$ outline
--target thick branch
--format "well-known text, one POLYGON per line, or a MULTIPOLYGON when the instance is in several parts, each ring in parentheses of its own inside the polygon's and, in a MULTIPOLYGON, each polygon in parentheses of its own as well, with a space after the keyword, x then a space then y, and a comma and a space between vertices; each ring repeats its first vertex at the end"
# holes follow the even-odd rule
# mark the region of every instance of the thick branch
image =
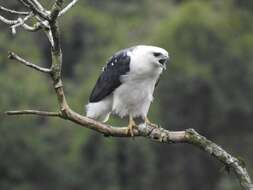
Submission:
MULTIPOLYGON (((239 180, 242 187, 246 190, 252 190, 253 186, 251 180, 247 171, 243 163, 239 160, 228 153, 226 151, 216 144, 197 133, 195 130, 191 129, 184 131, 169 131, 163 128, 154 128, 151 126, 144 124, 140 124, 137 129, 134 130, 134 136, 140 136, 145 137, 153 141, 164 143, 186 143, 191 144, 197 147, 211 155, 220 161, 225 165, 233 170, 237 176, 239 180)), ((32 110, 14 111, 7 112, 8 115, 16 115, 31 114, 43 116, 54 116, 69 120, 80 125, 90 129, 94 130, 107 136, 120 137, 132 137, 127 131, 127 127, 114 127, 101 123, 89 118, 80 115, 76 113, 70 109, 67 109, 66 114, 62 116, 62 113, 52 112, 45 112, 32 110)))
POLYGON ((56 0, 56 1, 52 7, 51 13, 50 18, 51 16, 51 22, 54 23, 55 23, 58 16, 61 10, 63 4, 63 0, 56 0))
POLYGON ((227 166, 233 170, 239 180, 242 187, 247 190, 253 190, 253 185, 244 163, 243 163, 239 160, 228 153, 219 146, 211 141, 202 136, 192 129, 188 129, 190 130, 186 130, 186 137, 185 135, 186 142, 194 145, 208 153, 213 156, 227 166))
POLYGON ((11 59, 18 61, 18 62, 34 69, 38 71, 46 73, 50 73, 51 71, 50 69, 44 68, 36 65, 32 63, 27 61, 19 56, 13 52, 9 52, 8 58, 11 59))

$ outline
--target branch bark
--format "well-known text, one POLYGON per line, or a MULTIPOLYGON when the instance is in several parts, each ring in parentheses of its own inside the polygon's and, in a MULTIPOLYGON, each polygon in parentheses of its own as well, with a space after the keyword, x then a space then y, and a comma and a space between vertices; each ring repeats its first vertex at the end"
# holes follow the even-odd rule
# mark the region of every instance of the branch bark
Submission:
MULTIPOLYGON (((58 101, 59 105, 59 112, 51 112, 35 110, 29 110, 9 111, 5 114, 12 115, 25 115, 29 114, 48 117, 60 117, 58 118, 69 120, 83 127, 99 132, 105 136, 120 137, 131 137, 131 135, 127 133, 127 127, 114 127, 94 120, 81 115, 72 110, 69 106, 65 97, 62 79, 61 80, 62 53, 60 39, 60 35, 58 23, 58 17, 62 15, 72 7, 78 0, 74 0, 62 10, 63 0, 56 0, 51 10, 43 10, 41 4, 36 0, 18 0, 32 11, 33 11, 34 17, 38 20, 38 24, 45 26, 41 27, 45 33, 51 45, 51 51, 52 61, 50 69, 40 67, 25 60, 14 53, 10 53, 9 58, 13 59, 29 67, 41 72, 50 74, 58 101)), ((248 173, 243 163, 239 160, 231 155, 219 146, 198 133, 192 129, 188 129, 184 131, 169 131, 163 128, 155 128, 146 124, 140 124, 134 131, 134 136, 143 137, 161 143, 187 143, 199 148, 215 158, 234 171, 241 185, 244 190, 253 190, 252 182, 248 173)), ((9 24, 15 24, 15 23, 8 21, 9 24)))
POLYGON ((11 14, 22 15, 28 15, 31 13, 23 11, 18 11, 6 8, 2 6, 0 6, 0 10, 11 14))
POLYGON ((59 16, 62 16, 63 15, 75 5, 78 1, 79 0, 73 0, 72 2, 68 4, 65 8, 60 11, 59 16))
MULTIPOLYGON (((33 17, 33 15, 31 11, 30 13, 23 18, 19 17, 17 19, 13 20, 8 19, 0 15, 0 21, 4 22, 5 24, 10 25, 12 32, 12 34, 16 34, 16 28, 21 26, 26 30, 32 32, 39 31, 37 30, 41 29, 41 23, 39 22, 34 25, 35 26, 30 26, 27 24, 25 22, 32 17, 33 17)), ((16 10, 12 10, 10 11, 14 11, 16 10)))
POLYGON ((10 111, 4 112, 8 115, 33 115, 46 116, 55 117, 59 117, 60 115, 60 113, 56 112, 39 111, 37 110, 20 110, 18 111, 10 111))
POLYGON ((8 58, 11 59, 15 60, 22 64, 34 69, 41 72, 47 73, 51 73, 51 70, 49 69, 38 66, 32 63, 27 61, 19 56, 13 52, 9 52, 8 58))

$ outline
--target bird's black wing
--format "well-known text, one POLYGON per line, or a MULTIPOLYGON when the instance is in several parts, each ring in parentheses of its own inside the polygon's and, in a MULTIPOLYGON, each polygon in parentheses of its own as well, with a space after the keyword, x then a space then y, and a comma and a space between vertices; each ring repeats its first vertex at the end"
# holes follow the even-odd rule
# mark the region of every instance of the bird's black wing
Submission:
POLYGON ((121 82, 120 77, 128 73, 130 69, 130 56, 126 53, 132 49, 126 49, 118 52, 113 55, 109 60, 106 65, 103 69, 103 71, 98 79, 94 88, 93 89, 89 99, 89 102, 97 102, 103 99, 107 96, 111 94, 115 89, 121 85, 121 82))

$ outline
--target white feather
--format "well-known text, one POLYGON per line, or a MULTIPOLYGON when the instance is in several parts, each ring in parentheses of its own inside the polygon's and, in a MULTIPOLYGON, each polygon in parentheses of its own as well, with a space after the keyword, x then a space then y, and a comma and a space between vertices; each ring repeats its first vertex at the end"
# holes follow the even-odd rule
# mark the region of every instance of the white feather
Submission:
POLYGON ((109 118, 112 108, 112 95, 107 97, 101 101, 94 103, 88 103, 86 106, 86 116, 90 118, 93 118, 99 121, 106 122, 109 118))
POLYGON ((159 65, 158 60, 155 60, 154 56, 152 52, 160 52, 164 55, 168 57, 167 51, 161 48, 152 46, 137 46, 134 50, 127 53, 131 57, 130 66, 130 71, 125 75, 120 78, 122 83, 112 94, 101 101, 96 103, 89 103, 86 108, 87 108, 87 116, 93 118, 97 119, 104 122, 108 119, 111 112, 118 115, 122 117, 130 115, 133 117, 146 117, 151 103, 153 99, 153 94, 156 82, 163 69, 159 65))

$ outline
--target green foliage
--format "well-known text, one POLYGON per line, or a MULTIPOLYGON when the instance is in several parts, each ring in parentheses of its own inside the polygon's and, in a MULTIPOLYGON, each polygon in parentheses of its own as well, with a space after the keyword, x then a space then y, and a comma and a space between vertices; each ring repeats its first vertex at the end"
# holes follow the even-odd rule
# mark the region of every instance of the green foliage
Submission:
MULTIPOLYGON (((235 0, 216 1, 162 0, 121 1, 111 0, 105 1, 82 0, 61 19, 61 32, 63 48, 63 78, 68 100, 74 110, 83 113, 90 92, 102 67, 111 54, 119 49, 138 44, 152 44, 161 46, 170 52, 171 62, 163 76, 155 95, 156 99, 151 107, 150 114, 151 120, 160 124, 165 128, 178 130, 188 128, 194 128, 235 154, 241 156, 252 173, 253 164, 252 159, 253 151, 252 147, 253 99, 253 45, 252 2, 235 0)), ((207 190, 218 189, 240 189, 232 176, 219 173, 220 165, 199 151, 188 146, 166 146, 145 141, 144 139, 118 139, 106 138, 92 131, 79 127, 69 122, 51 118, 37 118, 33 116, 17 117, 10 117, 0 114, 0 189, 13 190, 59 189, 63 190, 100 189, 116 190, 153 189, 203 189, 207 190)), ((48 43, 42 33, 36 34, 28 34, 20 29, 15 37, 9 35, 9 28, 0 23, 1 30, 0 37, 0 112, 13 109, 25 109, 32 108, 53 111, 57 108, 56 97, 47 77, 7 59, 7 51, 12 50, 39 65, 48 66, 50 62, 48 43)), ((115 125, 125 125, 120 119, 112 118, 109 122, 115 125)), ((4 4, 10 8, 20 7, 12 1, 4 4)), ((53 1, 43 0, 43 5, 49 7, 53 1)))

